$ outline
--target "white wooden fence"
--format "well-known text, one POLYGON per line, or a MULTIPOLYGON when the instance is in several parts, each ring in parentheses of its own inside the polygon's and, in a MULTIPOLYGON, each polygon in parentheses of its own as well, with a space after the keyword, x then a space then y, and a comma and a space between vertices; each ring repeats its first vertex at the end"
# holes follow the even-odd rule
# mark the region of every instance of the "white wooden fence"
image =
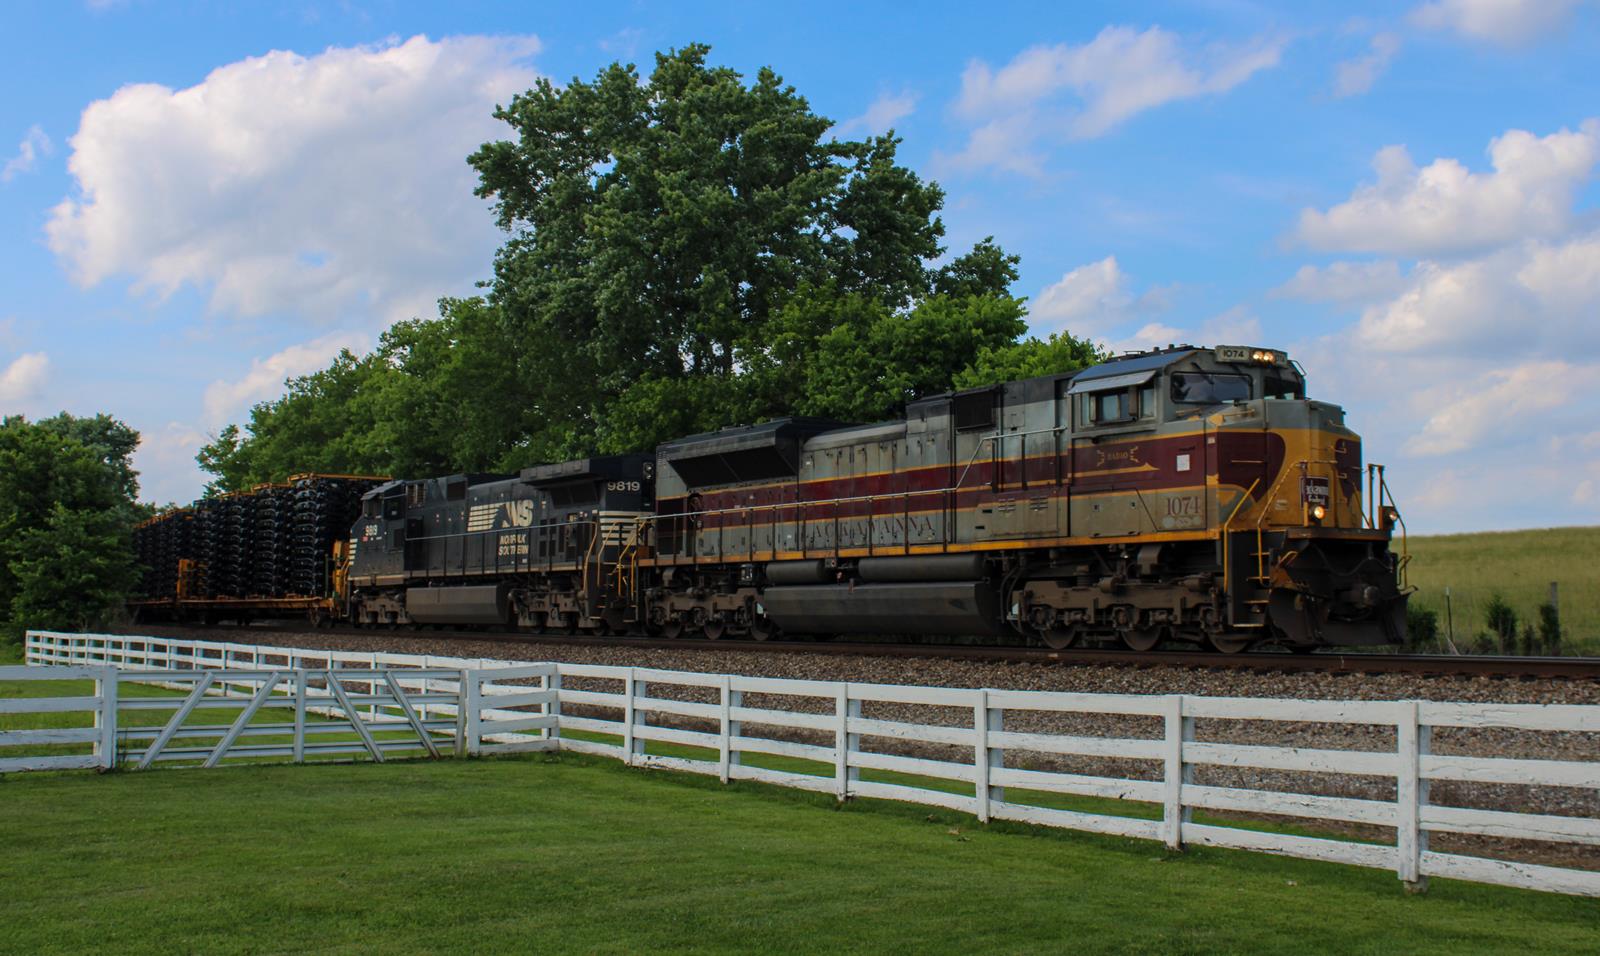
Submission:
MULTIPOLYGON (((1439 876, 1600 897, 1600 872, 1431 850, 1430 832, 1575 845, 1600 845, 1600 819, 1439 805, 1428 799, 1434 781, 1600 790, 1600 760, 1560 760, 1433 754, 1430 745, 1434 728, 1500 728, 1526 732, 1600 734, 1600 706, 1487 704, 1419 701, 1340 701, 1069 693, 823 682, 562 663, 536 664, 409 655, 355 653, 137 637, 30 632, 26 651, 30 664, 111 665, 155 670, 123 679, 166 680, 187 669, 228 668, 281 658, 292 670, 312 660, 324 669, 364 660, 370 668, 418 668, 393 680, 429 690, 453 683, 465 699, 425 701, 459 716, 455 732, 467 751, 556 748, 615 757, 629 763, 828 792, 840 798, 875 797, 940 806, 974 814, 980 821, 1003 819, 1161 841, 1173 849, 1189 844, 1230 847, 1393 870, 1411 886, 1439 876), (1196 740, 1195 720, 1379 726, 1393 729, 1393 750, 1341 750, 1196 740), (1395 799, 1372 799, 1196 784, 1195 768, 1207 766, 1392 779, 1395 799), (1194 809, 1360 824, 1393 830, 1393 843, 1372 843, 1272 832, 1192 819, 1194 809), (1140 717, 1160 731, 1148 736, 1102 737, 1006 730, 1007 715, 1028 712, 1140 717), (1089 775, 1007 766, 1006 754, 1122 758, 1159 771, 1147 779, 1089 775), (1117 799, 1158 807, 1156 819, 1030 803, 1051 794, 1117 799), (922 723, 867 716, 880 705, 922 705, 960 722, 922 723), (883 752, 863 746, 863 738, 877 743, 963 753, 959 761, 883 752), (650 742, 700 749, 674 756, 647 753, 650 742), (692 702, 663 695, 662 689, 683 688, 703 698, 692 702), (767 767, 747 764, 745 755, 768 755, 767 767), (773 756, 811 762, 771 767, 773 756), (437 667, 458 669, 448 680, 433 672, 437 667)), ((361 707, 393 717, 395 702, 351 698, 343 713, 361 707)), ((219 675, 216 685, 233 689, 235 680, 219 675)))

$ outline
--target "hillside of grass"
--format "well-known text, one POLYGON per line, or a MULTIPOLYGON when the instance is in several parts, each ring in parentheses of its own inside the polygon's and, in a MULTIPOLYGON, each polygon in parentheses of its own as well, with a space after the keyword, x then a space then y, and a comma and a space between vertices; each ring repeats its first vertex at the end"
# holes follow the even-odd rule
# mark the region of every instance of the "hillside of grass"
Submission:
POLYGON ((1515 611, 1520 623, 1538 624, 1538 607, 1548 600, 1550 582, 1557 582, 1564 653, 1600 654, 1600 527, 1561 528, 1412 537, 1407 541, 1411 557, 1408 569, 1409 582, 1419 588, 1412 598, 1413 605, 1436 612, 1441 634, 1446 633, 1452 617, 1456 643, 1464 651, 1488 630, 1485 613, 1493 596, 1499 594, 1515 611))

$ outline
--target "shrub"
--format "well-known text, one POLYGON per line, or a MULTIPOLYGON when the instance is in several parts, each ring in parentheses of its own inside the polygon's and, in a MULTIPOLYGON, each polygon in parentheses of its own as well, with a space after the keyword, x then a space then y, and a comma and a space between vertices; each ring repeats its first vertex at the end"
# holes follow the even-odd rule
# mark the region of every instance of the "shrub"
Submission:
POLYGON ((1511 654, 1515 652, 1518 629, 1518 618, 1516 612, 1500 594, 1494 593, 1490 598, 1485 610, 1485 617, 1490 636, 1497 640, 1500 651, 1505 654, 1511 654))
POLYGON ((1562 635, 1557 607, 1549 603, 1539 605, 1538 612, 1538 623, 1540 642, 1544 653, 1554 656, 1560 656, 1562 635))
POLYGON ((1406 613, 1406 624, 1408 643, 1418 646, 1431 645, 1437 642, 1439 637, 1438 615, 1436 611, 1419 607, 1415 605, 1408 605, 1406 613))

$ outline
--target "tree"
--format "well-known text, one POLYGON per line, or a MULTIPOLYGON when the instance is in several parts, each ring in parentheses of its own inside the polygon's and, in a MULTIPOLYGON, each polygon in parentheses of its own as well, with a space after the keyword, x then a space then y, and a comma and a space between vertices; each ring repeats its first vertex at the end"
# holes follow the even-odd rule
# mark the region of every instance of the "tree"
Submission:
POLYGON ((108 416, 80 419, 64 414, 32 424, 18 415, 0 421, 0 614, 21 625, 93 621, 118 602, 132 579, 133 562, 127 529, 141 510, 133 499, 139 485, 129 457, 138 443, 138 433, 108 416))
POLYGON ((9 567, 15 582, 15 594, 11 602, 11 619, 28 627, 79 631, 99 624, 120 608, 138 576, 130 545, 130 528, 115 512, 74 509, 57 502, 42 526, 30 528, 19 534, 17 552, 9 567))
POLYGON ((970 365, 955 376, 955 387, 970 388, 1045 375, 1075 371, 1107 360, 1110 356, 1086 339, 1078 339, 1065 332, 1051 334, 1046 340, 1030 337, 1021 341, 1004 343, 984 349, 970 365))
MULTIPOLYGON (((747 357, 767 351, 786 303, 802 289, 826 289, 900 309, 929 294, 938 275, 928 264, 940 254, 942 191, 896 163, 897 139, 887 135, 854 142, 825 138, 832 121, 813 113, 805 99, 765 67, 748 83, 731 68, 708 66, 705 45, 658 54, 649 77, 616 63, 588 81, 575 78, 562 89, 545 80, 495 113, 515 130, 516 140, 488 143, 468 160, 480 174, 479 196, 494 200, 498 222, 513 235, 499 253, 490 299, 519 339, 543 345, 522 353, 518 373, 524 390, 545 413, 529 443, 554 452, 649 447, 689 421, 735 421, 767 409, 750 404, 762 390, 736 385, 747 357), (652 414, 652 403, 669 394, 684 405, 670 414, 652 414)), ((983 265, 1005 255, 994 248, 945 278, 948 284, 983 282, 983 265)))

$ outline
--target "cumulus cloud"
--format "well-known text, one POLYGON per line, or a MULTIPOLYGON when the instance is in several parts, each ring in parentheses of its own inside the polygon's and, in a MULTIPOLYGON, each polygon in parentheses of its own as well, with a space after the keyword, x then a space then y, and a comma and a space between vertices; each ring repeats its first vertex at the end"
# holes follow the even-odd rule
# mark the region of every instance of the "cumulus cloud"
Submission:
POLYGON ((1433 0, 1414 9, 1410 16, 1412 22, 1421 28, 1452 32, 1470 39, 1508 46, 1523 45, 1554 31, 1566 22, 1580 0, 1433 0))
POLYGON ((1404 146, 1387 146, 1372 160, 1378 182, 1358 187, 1347 201, 1324 211, 1302 210, 1295 236, 1300 242, 1317 249, 1422 256, 1468 252, 1531 236, 1558 236, 1573 224, 1572 202, 1600 156, 1600 121, 1590 119, 1576 131, 1564 129, 1541 138, 1523 130, 1511 130, 1491 141, 1489 152, 1493 173, 1473 173, 1455 159, 1441 158, 1419 169, 1404 146))
POLYGON ((1537 423, 1542 415, 1569 404, 1574 391, 1592 392, 1600 382, 1600 365, 1576 365, 1563 361, 1533 361, 1502 369, 1493 369, 1440 397, 1435 410, 1406 449, 1416 456, 1438 456, 1466 450, 1481 442, 1487 435, 1511 433, 1537 423))
POLYGON ((871 135, 883 135, 897 123, 915 111, 918 95, 911 91, 905 90, 897 94, 882 93, 872 102, 864 113, 837 124, 833 130, 836 135, 845 135, 859 132, 871 135))
POLYGON ((1081 140, 1100 136, 1139 113, 1172 102, 1227 92, 1260 71, 1277 65, 1285 42, 1266 37, 1238 47, 1188 48, 1178 35, 1154 26, 1141 32, 1128 27, 1106 27, 1089 43, 1031 47, 997 70, 981 60, 966 66, 954 113, 976 125, 963 152, 941 160, 956 169, 992 166, 1020 171, 1039 166, 1030 144, 1046 133, 1081 140))
POLYGON ((1557 243, 1531 239, 1481 257, 1453 263, 1421 261, 1406 278, 1406 285, 1394 298, 1366 307, 1357 326, 1358 338, 1367 345, 1394 351, 1434 350, 1466 353, 1485 350, 1514 348, 1525 354, 1564 355, 1576 350, 1600 347, 1600 330, 1593 318, 1600 310, 1600 232, 1557 243))
POLYGON ((1361 304, 1397 294, 1406 285, 1398 264, 1393 259, 1365 262, 1335 262, 1321 268, 1311 265, 1302 266, 1291 279, 1271 292, 1274 297, 1345 304, 1361 304))
POLYGON ((1363 55, 1340 63, 1336 66, 1333 93, 1335 97, 1348 97, 1369 92, 1380 76, 1385 72, 1401 48, 1400 36, 1391 32, 1380 32, 1371 38, 1368 51, 1363 55))
POLYGON ((23 353, 0 370, 0 402, 10 406, 15 406, 36 396, 46 381, 49 369, 49 360, 45 352, 23 353))
POLYGON ((33 171, 36 167, 39 157, 53 154, 53 143, 39 125, 32 125, 20 143, 16 154, 7 160, 0 169, 0 183, 7 183, 19 175, 33 171))
POLYGON ((203 415, 208 426, 219 426, 256 402, 273 397, 280 391, 286 379, 303 375, 324 368, 343 349, 360 352, 372 345, 369 337, 362 333, 335 332, 305 343, 294 345, 267 357, 252 360, 249 370, 238 380, 217 380, 208 385, 204 393, 202 404, 203 415))
POLYGON ((346 318, 356 313, 385 321, 422 311, 440 294, 464 290, 480 275, 499 239, 484 205, 471 196, 475 181, 464 157, 483 141, 503 135, 491 109, 532 84, 536 76, 524 61, 539 48, 533 37, 462 37, 433 41, 420 36, 378 47, 331 48, 310 58, 281 50, 220 67, 195 86, 180 91, 153 84, 130 85, 87 107, 71 143, 69 166, 79 193, 55 207, 47 227, 49 245, 79 284, 87 287, 124 274, 138 290, 166 296, 187 285, 208 291, 212 312, 248 316, 293 312, 314 319, 346 318))
POLYGON ((1046 322, 1061 328, 1102 329, 1121 318, 1133 300, 1128 290, 1129 280, 1113 255, 1070 270, 1057 281, 1042 291, 1033 304, 1031 315, 1037 321, 1046 322))
POLYGON ((155 503, 186 503, 195 498, 204 484, 213 477, 202 472, 195 459, 197 452, 214 437, 189 424, 169 421, 162 428, 141 428, 141 441, 133 456, 133 465, 140 474, 142 496, 155 503))

